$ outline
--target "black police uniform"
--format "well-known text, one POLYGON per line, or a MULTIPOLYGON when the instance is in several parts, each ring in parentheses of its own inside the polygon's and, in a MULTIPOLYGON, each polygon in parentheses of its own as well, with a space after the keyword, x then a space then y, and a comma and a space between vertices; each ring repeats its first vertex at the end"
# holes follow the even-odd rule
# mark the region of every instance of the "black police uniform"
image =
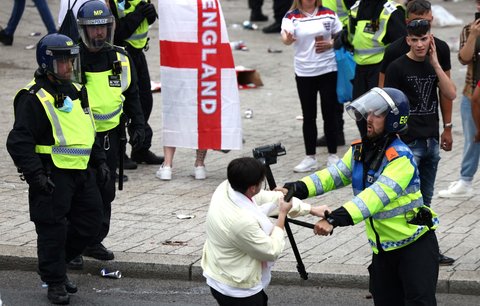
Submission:
MULTIPOLYGON (((356 65, 355 76, 353 83, 353 89, 352 96, 354 100, 372 88, 378 86, 379 72, 380 72, 381 62, 380 63, 368 65, 356 65)), ((387 28, 386 33, 382 41, 385 45, 389 44, 406 35, 405 12, 403 9, 397 9, 392 14, 387 23, 387 28)), ((358 8, 358 12, 356 20, 369 20, 378 19, 387 0, 361 0, 358 8)), ((359 130, 362 137, 366 135, 366 120, 356 121, 359 130)), ((351 17, 349 22, 352 23, 356 22, 351 17)), ((353 25, 351 29, 355 28, 353 25)))
MULTIPOLYGON (((145 134, 145 138, 141 147, 139 147, 137 151, 147 152, 150 148, 152 144, 153 131, 151 127, 148 123, 153 107, 153 97, 151 91, 151 81, 149 73, 148 64, 144 52, 144 48, 140 49, 134 47, 127 42, 126 41, 136 30, 146 17, 136 11, 127 14, 120 19, 115 2, 116 1, 110 0, 109 2, 112 13, 115 17, 115 21, 114 44, 125 48, 133 61, 135 68, 138 80, 137 82, 139 93, 140 102, 144 116, 145 134)), ((126 3, 126 9, 130 5, 128 1, 126 3)), ((159 159, 159 163, 164 161, 159 159)))
MULTIPOLYGON (((85 45, 81 42, 80 48, 82 72, 102 72, 112 70, 113 62, 117 60, 116 52, 122 53, 129 58, 131 69, 131 81, 130 85, 123 93, 125 100, 123 106, 123 110, 131 121, 130 128, 134 130, 144 130, 144 119, 138 96, 137 78, 132 60, 128 54, 123 48, 115 47, 104 48, 97 52, 89 52, 85 45)), ((100 244, 107 235, 110 227, 111 209, 111 203, 115 198, 115 176, 120 150, 120 128, 124 128, 119 126, 110 130, 102 132, 97 132, 96 141, 101 144, 104 149, 107 159, 107 164, 110 170, 111 179, 105 185, 100 187, 103 203, 103 220, 99 235, 95 238, 89 246, 94 246, 100 244)), ((89 104, 94 104, 91 100, 89 104)))
POLYGON ((7 149, 13 160, 29 184, 29 199, 30 219, 34 222, 38 238, 37 242, 39 274, 42 280, 48 284, 58 284, 66 282, 66 263, 81 253, 90 241, 98 234, 102 218, 102 210, 101 197, 96 182, 95 173, 92 167, 96 167, 105 161, 105 155, 97 143, 93 146, 88 168, 84 170, 70 169, 61 169, 55 166, 49 154, 35 154, 35 145, 41 145, 50 146, 54 144, 51 124, 41 103, 35 94, 38 89, 42 88, 54 96, 61 93, 67 95, 74 101, 78 96, 77 89, 70 85, 53 86, 45 76, 37 74, 35 86, 30 91, 24 90, 17 95, 14 103, 15 113, 15 123, 7 139, 7 149), (46 174, 56 186, 51 193, 41 189, 35 182, 40 174, 46 174))

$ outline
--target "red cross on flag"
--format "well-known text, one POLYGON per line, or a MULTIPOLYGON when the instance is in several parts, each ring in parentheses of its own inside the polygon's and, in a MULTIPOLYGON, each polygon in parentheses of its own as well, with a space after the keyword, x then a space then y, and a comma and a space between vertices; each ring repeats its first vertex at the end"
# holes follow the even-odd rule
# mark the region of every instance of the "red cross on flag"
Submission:
POLYGON ((161 79, 162 87, 161 96, 163 107, 163 142, 165 146, 182 147, 198 149, 242 149, 242 136, 240 107, 237 80, 233 59, 223 14, 218 0, 158 0, 161 79))

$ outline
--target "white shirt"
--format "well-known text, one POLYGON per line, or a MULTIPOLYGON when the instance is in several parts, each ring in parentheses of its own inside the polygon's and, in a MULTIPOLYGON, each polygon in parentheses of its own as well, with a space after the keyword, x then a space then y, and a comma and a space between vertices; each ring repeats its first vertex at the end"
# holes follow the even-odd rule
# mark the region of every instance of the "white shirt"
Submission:
POLYGON ((316 76, 328 73, 333 71, 337 71, 337 65, 335 59, 335 54, 333 48, 321 53, 315 53, 315 37, 322 36, 324 40, 330 40, 332 35, 342 31, 342 24, 334 11, 322 6, 318 6, 312 14, 305 13, 298 9, 290 11, 286 14, 282 21, 282 29, 293 34, 295 39, 294 46, 295 53, 294 56, 294 64, 295 74, 299 76, 316 76))

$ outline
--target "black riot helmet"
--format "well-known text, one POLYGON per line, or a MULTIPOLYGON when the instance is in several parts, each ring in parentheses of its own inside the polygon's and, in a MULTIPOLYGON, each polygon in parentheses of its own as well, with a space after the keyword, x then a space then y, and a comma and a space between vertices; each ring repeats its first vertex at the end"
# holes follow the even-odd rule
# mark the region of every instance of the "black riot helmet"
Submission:
POLYGON ((81 73, 80 66, 79 48, 77 44, 75 44, 71 38, 62 34, 55 33, 46 35, 38 42, 36 52, 36 58, 39 68, 39 72, 43 74, 52 76, 58 81, 62 83, 69 83, 72 81, 79 82, 81 73))

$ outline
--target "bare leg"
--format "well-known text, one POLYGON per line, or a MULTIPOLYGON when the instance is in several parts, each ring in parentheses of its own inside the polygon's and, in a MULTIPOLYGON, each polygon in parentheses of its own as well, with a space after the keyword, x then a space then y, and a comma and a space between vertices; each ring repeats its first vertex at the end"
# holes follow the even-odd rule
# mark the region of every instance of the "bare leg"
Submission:
POLYGON ((174 154, 176 150, 176 147, 172 147, 164 146, 164 161, 163 166, 165 166, 172 167, 174 154))
POLYGON ((201 166, 205 166, 204 162, 206 157, 207 151, 208 150, 201 150, 197 149, 196 152, 196 160, 194 166, 197 167, 201 166))

